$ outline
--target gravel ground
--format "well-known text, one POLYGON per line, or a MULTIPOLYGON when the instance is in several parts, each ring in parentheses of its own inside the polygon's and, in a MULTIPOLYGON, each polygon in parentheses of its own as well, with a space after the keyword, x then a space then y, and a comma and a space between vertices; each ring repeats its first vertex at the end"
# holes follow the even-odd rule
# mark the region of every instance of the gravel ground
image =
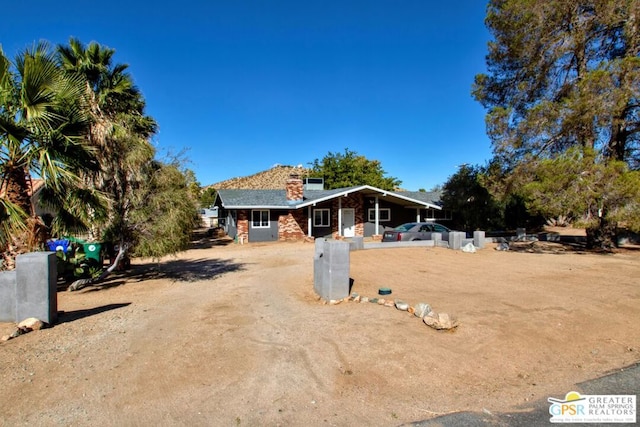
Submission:
MULTIPOLYGON (((34 332, 0 344, 0 425, 232 425, 398 425, 463 411, 499 413, 530 410, 546 396, 562 396, 579 383, 639 361, 640 251, 630 249, 614 255, 585 254, 553 243, 522 246, 506 253, 487 248, 472 255, 440 248, 379 249, 351 252, 353 291, 375 298, 380 287, 392 287, 392 297, 414 304, 428 302, 436 310, 456 315, 461 325, 453 332, 437 332, 406 312, 369 303, 322 304, 313 292, 313 243, 221 244, 202 240, 197 248, 158 263, 139 259, 128 274, 115 277, 102 286, 57 294, 61 321, 52 328, 34 332)), ((0 336, 10 332, 16 325, 0 323, 0 336)))

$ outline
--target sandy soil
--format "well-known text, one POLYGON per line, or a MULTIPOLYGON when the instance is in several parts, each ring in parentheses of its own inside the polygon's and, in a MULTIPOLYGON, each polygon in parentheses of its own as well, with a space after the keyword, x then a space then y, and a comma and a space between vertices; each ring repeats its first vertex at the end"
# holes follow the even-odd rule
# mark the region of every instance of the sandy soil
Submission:
MULTIPOLYGON (((398 425, 457 411, 528 411, 535 401, 564 396, 575 384, 640 361, 640 250, 625 250, 613 255, 588 254, 554 243, 523 243, 506 253, 487 248, 472 255, 440 248, 400 248, 351 252, 352 291, 374 298, 381 286, 393 288, 392 297, 414 304, 427 301, 436 310, 456 315, 461 324, 455 332, 437 332, 406 312, 370 303, 322 304, 313 293, 313 243, 284 243, 217 246, 202 240, 198 248, 158 263, 138 261, 128 276, 115 277, 103 286, 73 293, 59 292, 60 324, 0 344, 0 425, 210 425, 233 426, 260 425, 398 425)), ((0 336, 9 333, 16 325, 0 323, 0 336)))

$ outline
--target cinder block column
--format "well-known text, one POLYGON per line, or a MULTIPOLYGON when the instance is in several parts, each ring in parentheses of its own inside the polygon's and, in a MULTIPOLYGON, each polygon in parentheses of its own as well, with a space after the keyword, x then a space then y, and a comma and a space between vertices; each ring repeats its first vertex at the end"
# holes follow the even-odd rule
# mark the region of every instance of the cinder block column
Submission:
POLYGON ((483 231, 476 230, 473 234, 473 243, 475 247, 480 248, 484 248, 485 244, 485 232, 483 231))
POLYGON ((435 246, 438 246, 438 242, 442 240, 442 233, 438 232, 433 232, 431 235, 431 239, 435 242, 435 246))
POLYGON ((17 284, 16 295, 16 321, 20 321, 30 317, 34 317, 52 325, 57 319, 57 291, 56 287, 57 277, 56 255, 52 252, 33 252, 25 254, 18 255, 16 259, 16 280, 17 284))
POLYGON ((348 242, 340 241, 325 241, 323 247, 321 271, 321 277, 314 274, 314 278, 320 279, 320 283, 315 286, 316 293, 322 298, 326 300, 336 300, 344 298, 349 295, 349 288, 350 280, 349 276, 350 266, 350 246, 348 242))
POLYGON ((350 249, 353 250, 363 250, 364 248, 364 238, 361 236, 357 236, 353 237, 351 242, 350 245, 350 249))
POLYGON ((449 245, 450 249, 459 250, 461 249, 463 240, 466 236, 466 233, 462 232, 450 232, 449 235, 449 245))
POLYGON ((323 283, 324 247, 326 239, 322 238, 316 238, 314 244, 315 242, 314 263, 314 290, 316 294, 321 295, 323 283))
POLYGON ((0 272, 0 322, 16 322, 16 270, 11 270, 13 271, 0 272))

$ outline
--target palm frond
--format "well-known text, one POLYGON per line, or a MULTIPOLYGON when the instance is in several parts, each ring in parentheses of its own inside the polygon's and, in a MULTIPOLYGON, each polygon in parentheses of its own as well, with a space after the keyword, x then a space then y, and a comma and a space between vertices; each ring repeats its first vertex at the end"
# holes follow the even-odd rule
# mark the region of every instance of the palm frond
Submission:
POLYGON ((3 197, 0 197, 0 248, 2 248, 10 241, 11 237, 24 232, 27 230, 26 223, 27 214, 18 206, 7 199, 3 197))

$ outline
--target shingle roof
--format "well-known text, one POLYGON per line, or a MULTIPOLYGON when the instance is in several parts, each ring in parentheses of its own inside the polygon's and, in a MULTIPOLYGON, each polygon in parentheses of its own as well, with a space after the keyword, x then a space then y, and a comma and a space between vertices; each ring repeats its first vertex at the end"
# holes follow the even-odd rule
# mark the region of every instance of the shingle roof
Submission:
POLYGON ((438 209, 440 206, 438 193, 430 192, 392 192, 369 186, 359 186, 329 190, 305 190, 303 201, 286 201, 286 190, 221 189, 217 192, 224 208, 229 209, 258 208, 283 209, 296 209, 331 199, 354 192, 364 192, 389 197, 406 204, 413 204, 438 209))
POLYGON ((442 192, 438 191, 427 192, 409 191, 404 191, 400 192, 396 192, 396 194, 400 194, 413 199, 441 206, 442 192))
POLYGON ((291 208, 291 205, 286 203, 286 190, 262 190, 240 189, 232 189, 222 190, 218 190, 218 196, 222 202, 223 206, 228 209, 232 209, 253 207, 276 208, 291 208))

